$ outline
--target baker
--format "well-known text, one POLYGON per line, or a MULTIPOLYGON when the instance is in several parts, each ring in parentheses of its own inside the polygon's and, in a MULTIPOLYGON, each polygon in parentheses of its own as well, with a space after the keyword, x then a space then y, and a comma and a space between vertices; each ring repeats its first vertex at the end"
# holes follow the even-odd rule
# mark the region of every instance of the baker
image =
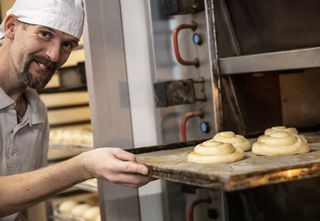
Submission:
POLYGON ((147 167, 136 162, 134 155, 119 148, 98 148, 81 154, 64 162, 45 167, 48 147, 48 122, 46 109, 35 90, 43 88, 51 78, 55 71, 65 63, 71 52, 77 45, 83 29, 84 19, 84 6, 82 0, 16 0, 13 6, 8 12, 1 26, 0 36, 2 43, 0 50, 0 180, 0 221, 15 221, 26 220, 20 212, 54 194, 79 182, 92 178, 103 178, 111 182, 132 187, 138 187, 150 181, 147 167))

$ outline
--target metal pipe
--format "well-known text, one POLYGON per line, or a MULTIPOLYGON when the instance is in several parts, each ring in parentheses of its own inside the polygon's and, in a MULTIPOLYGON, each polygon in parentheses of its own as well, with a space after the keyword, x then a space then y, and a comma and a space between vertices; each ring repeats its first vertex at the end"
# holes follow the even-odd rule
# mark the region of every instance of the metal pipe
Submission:
POLYGON ((193 221, 193 216, 195 207, 201 204, 205 203, 209 204, 211 203, 211 199, 209 198, 204 198, 202 199, 198 199, 192 202, 192 203, 188 210, 188 221, 193 221))
POLYGON ((180 129, 182 142, 186 142, 187 140, 187 133, 186 124, 189 119, 194 117, 198 117, 202 118, 204 115, 205 114, 201 111, 196 111, 194 112, 188 112, 181 118, 180 125, 180 129))
POLYGON ((199 61, 197 58, 192 61, 187 61, 182 58, 180 53, 179 46, 178 35, 181 30, 186 29, 192 29, 194 32, 197 28, 197 24, 193 22, 189 24, 182 24, 178 26, 174 29, 173 36, 173 41, 175 56, 178 62, 182 65, 187 65, 185 66, 192 65, 196 67, 199 67, 199 61))

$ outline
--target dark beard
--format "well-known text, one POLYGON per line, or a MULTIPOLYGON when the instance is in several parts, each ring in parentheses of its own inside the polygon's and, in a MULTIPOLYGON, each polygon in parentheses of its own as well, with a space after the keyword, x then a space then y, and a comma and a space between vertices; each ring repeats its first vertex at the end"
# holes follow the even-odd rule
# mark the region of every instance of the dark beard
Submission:
POLYGON ((22 72, 18 73, 18 77, 23 81, 25 85, 31 88, 38 90, 42 89, 45 87, 52 77, 54 73, 57 69, 57 65, 53 62, 46 58, 46 57, 38 55, 32 55, 29 59, 25 64, 22 72), (49 74, 44 78, 37 79, 33 77, 31 73, 29 71, 30 66, 34 61, 38 63, 42 64, 48 67, 49 74))

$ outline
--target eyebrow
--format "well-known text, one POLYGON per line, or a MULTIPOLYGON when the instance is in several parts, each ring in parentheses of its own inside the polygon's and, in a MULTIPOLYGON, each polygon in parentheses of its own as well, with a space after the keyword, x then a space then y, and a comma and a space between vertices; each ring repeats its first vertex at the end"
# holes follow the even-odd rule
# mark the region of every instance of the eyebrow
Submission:
MULTIPOLYGON (((65 41, 69 41, 72 42, 75 46, 76 48, 78 46, 79 42, 79 40, 75 38, 71 37, 73 38, 65 41)), ((48 27, 40 25, 39 24, 39 28, 43 28, 47 29, 52 32, 55 33, 59 31, 60 30, 58 30, 48 27)))

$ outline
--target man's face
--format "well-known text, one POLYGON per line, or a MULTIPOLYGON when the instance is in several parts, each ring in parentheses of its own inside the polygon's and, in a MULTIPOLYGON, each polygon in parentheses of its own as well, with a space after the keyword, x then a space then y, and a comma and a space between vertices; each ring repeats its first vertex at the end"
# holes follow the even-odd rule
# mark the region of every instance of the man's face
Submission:
POLYGON ((77 46, 78 40, 75 38, 59 31, 42 26, 25 24, 20 22, 18 25, 13 44, 12 45, 12 59, 19 79, 27 86, 36 89, 42 89, 49 81, 57 69, 65 63, 74 47, 77 46))

